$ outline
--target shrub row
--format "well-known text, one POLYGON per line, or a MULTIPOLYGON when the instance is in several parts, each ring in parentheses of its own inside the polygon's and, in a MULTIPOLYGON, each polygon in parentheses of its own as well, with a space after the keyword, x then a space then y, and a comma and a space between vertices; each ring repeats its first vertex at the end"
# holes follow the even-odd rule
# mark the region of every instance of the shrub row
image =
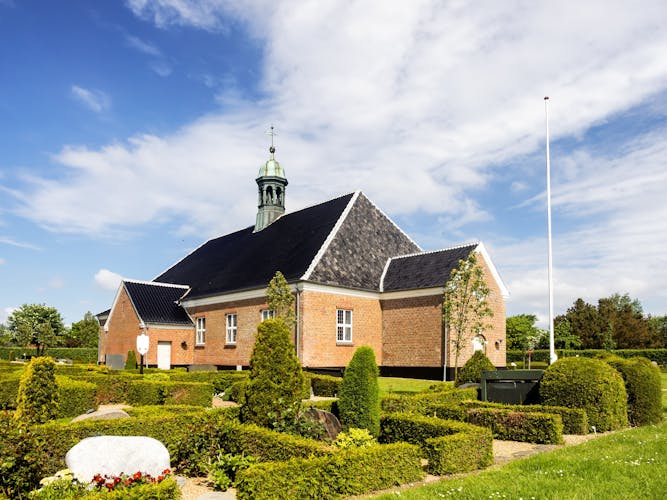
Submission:
MULTIPOLYGON (((586 357, 593 358, 610 353, 623 358, 644 357, 662 366, 667 366, 667 349, 623 349, 608 351, 600 349, 589 349, 585 350, 555 350, 559 358, 570 357, 586 357)), ((508 350, 506 359, 507 363, 514 362, 520 362, 524 360, 525 352, 521 350, 508 350)), ((532 361, 549 362, 549 350, 534 350, 531 357, 532 361)))
POLYGON ((492 408, 472 408, 467 411, 467 421, 471 424, 491 429, 494 438, 504 440, 545 444, 559 444, 563 442, 562 432, 563 426, 560 415, 541 413, 531 413, 492 408))
MULTIPOLYGON (((43 355, 52 357, 56 359, 69 359, 76 363, 97 363, 98 348, 63 348, 47 347, 43 355)), ((21 359, 24 355, 29 356, 35 356, 35 348, 13 347, 0 347, 0 358, 11 361, 15 359, 21 359)))
POLYGON ((340 393, 340 389, 342 381, 342 378, 333 376, 310 373, 304 373, 310 381, 310 385, 315 396, 328 397, 337 397, 340 393))
POLYGON ((380 441, 385 443, 404 442, 419 445, 425 458, 429 460, 428 471, 433 474, 442 474, 467 471, 485 467, 491 464, 493 459, 492 436, 491 430, 461 422, 450 421, 418 415, 396 413, 385 415, 381 418, 381 428, 380 441))
POLYGON ((381 410, 388 413, 399 412, 411 412, 424 415, 428 413, 433 406, 443 404, 458 402, 473 399, 477 399, 477 389, 473 388, 463 389, 453 389, 449 390, 441 390, 437 392, 429 392, 419 393, 412 395, 387 395, 381 399, 381 410))
POLYGON ((474 408, 491 408, 511 410, 515 412, 530 413, 542 413, 560 415, 563 426, 563 433, 568 434, 587 434, 589 430, 587 415, 584 410, 576 408, 570 408, 559 406, 533 405, 504 405, 500 403, 496 403, 477 401, 466 401, 461 403, 462 407, 467 409, 474 408))
POLYGON ((91 383, 83 381, 75 380, 62 376, 56 376, 56 381, 59 389, 58 406, 58 418, 69 417, 74 417, 82 414, 91 409, 95 409, 95 398, 96 386, 91 383))
POLYGON ((296 458, 283 463, 273 462, 258 464, 237 474, 237 498, 258 500, 267 499, 331 499, 360 494, 423 479, 418 447, 404 442, 390 445, 375 445, 368 447, 348 449, 326 456, 317 458, 296 458))

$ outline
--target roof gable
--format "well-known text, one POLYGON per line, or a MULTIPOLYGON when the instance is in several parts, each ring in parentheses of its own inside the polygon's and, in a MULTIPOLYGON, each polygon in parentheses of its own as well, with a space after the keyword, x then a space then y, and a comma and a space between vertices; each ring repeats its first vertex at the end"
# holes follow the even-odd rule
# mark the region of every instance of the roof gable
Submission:
POLYGON ((453 269, 457 267, 459 261, 467 258, 469 254, 477 248, 478 244, 474 243, 441 250, 394 257, 389 260, 382 279, 381 290, 385 292, 425 288, 442 287, 449 278, 453 269))
POLYGON ((311 273, 304 275, 304 279, 325 284, 378 291, 381 277, 387 258, 421 250, 417 245, 362 193, 358 192, 341 218, 314 266, 311 273))
POLYGON ((352 197, 353 193, 283 216, 261 231, 253 232, 254 226, 208 241, 155 279, 154 281, 165 283, 186 283, 190 286, 189 299, 248 289, 265 287, 277 271, 281 271, 288 281, 298 280, 302 277, 335 226, 352 197))
POLYGON ((188 290, 187 286, 131 281, 122 282, 141 322, 162 324, 192 326, 192 322, 186 312, 177 302, 188 290))

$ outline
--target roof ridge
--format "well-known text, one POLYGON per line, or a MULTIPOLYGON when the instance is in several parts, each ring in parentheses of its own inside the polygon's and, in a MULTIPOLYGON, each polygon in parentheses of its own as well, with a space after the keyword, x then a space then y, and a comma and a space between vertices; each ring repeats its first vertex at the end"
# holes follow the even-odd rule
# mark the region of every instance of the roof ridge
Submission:
POLYGON ((425 251, 418 252, 390 257, 389 260, 397 259, 430 254, 444 252, 458 249, 463 248, 469 246, 473 246, 477 247, 480 243, 480 241, 476 241, 468 243, 461 244, 441 249, 425 251))
POLYGON ((362 195, 370 202, 373 207, 377 210, 397 229, 411 242, 418 248, 421 249, 421 246, 414 241, 403 229, 394 222, 392 218, 387 215, 379 206, 375 204, 375 202, 365 195, 361 191, 357 191, 362 195))
POLYGON ((129 279, 123 278, 122 281, 128 283, 143 284, 145 285, 160 286, 178 288, 189 288, 189 285, 184 285, 168 283, 161 282, 149 281, 129 279))
MULTIPOLYGON (((315 268, 319 263, 344 222, 359 197, 362 194, 360 190, 354 192, 329 234, 304 273, 300 279, 303 280, 308 280, 315 268)), ((333 198, 338 199, 343 197, 333 198)))

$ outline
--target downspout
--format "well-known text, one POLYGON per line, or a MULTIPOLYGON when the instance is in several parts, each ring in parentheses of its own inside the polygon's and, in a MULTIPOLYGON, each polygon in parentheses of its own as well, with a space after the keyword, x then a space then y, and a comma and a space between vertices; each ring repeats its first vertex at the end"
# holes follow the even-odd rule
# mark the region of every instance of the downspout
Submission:
MULTIPOLYGON (((444 309, 441 314, 442 316, 443 346, 442 344, 443 352, 443 357, 442 355, 443 363, 443 381, 447 381, 447 362, 448 340, 448 330, 446 322, 444 316, 444 309)), ((443 309, 444 307, 444 297, 443 299, 443 309)))
POLYGON ((300 295, 302 291, 302 285, 297 283, 296 288, 296 314, 295 337, 295 346, 297 359, 302 362, 300 354, 300 295))

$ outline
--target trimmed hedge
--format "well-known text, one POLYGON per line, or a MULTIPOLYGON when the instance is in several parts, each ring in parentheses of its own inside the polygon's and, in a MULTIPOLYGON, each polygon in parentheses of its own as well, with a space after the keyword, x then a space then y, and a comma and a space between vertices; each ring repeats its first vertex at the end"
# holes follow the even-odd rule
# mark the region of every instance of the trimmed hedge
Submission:
MULTIPOLYGON (((667 366, 667 349, 623 349, 607 351, 600 349, 590 349, 586 350, 555 350, 559 358, 572 357, 587 357, 594 358, 598 357, 602 354, 613 354, 623 358, 644 357, 663 366, 667 366)), ((508 350, 506 356, 507 363, 514 362, 522 362, 525 356, 525 352, 521 350, 508 350)), ((549 350, 534 350, 531 357, 532 361, 545 362, 549 362, 549 350)))
POLYGON ((429 459, 428 472, 434 474, 452 473, 472 470, 485 467, 493 462, 492 435, 491 430, 461 422, 450 421, 418 415, 396 413, 382 416, 381 421, 381 430, 380 441, 385 443, 404 442, 419 445, 425 458, 429 459))
POLYGON ((477 350, 473 354, 459 371, 456 378, 455 384, 457 387, 465 383, 481 383, 481 373, 485 371, 495 371, 496 369, 487 356, 481 350, 477 350))
POLYGON ((562 358, 545 370, 544 375, 540 383, 540 396, 543 404, 549 406, 565 406, 571 408, 580 408, 586 411, 589 425, 595 427, 597 431, 605 431, 617 429, 628 426, 627 411, 627 393, 621 375, 603 360, 586 358, 562 358))
POLYGON ((344 429, 355 428, 367 429, 376 438, 379 434, 380 410, 379 383, 378 385, 379 368, 377 367, 374 350, 366 345, 357 349, 346 369, 340 388, 340 394, 338 402, 339 418, 344 429))
POLYGON ((400 412, 411 412, 424 415, 429 413, 434 405, 448 404, 477 398, 477 389, 473 388, 463 389, 454 389, 453 387, 449 390, 445 389, 437 392, 429 392, 419 393, 412 395, 387 395, 381 399, 381 407, 382 411, 387 413, 400 412))
POLYGON ((96 386, 89 382, 73 380, 67 377, 61 376, 56 376, 56 379, 59 391, 58 418, 73 417, 80 415, 91 409, 96 409, 95 396, 96 386))
POLYGON ((562 430, 563 426, 560 415, 541 413, 531 413, 491 408, 472 408, 467 411, 467 420, 470 424, 490 428, 495 439, 544 444, 563 444, 562 430))
POLYGON ((15 420, 31 424, 43 423, 56 418, 58 410, 58 390, 55 377, 55 363, 51 358, 43 357, 34 357, 22 372, 16 399, 16 410, 14 416, 15 420))
POLYGON ((342 382, 342 378, 333 376, 308 373, 307 376, 310 380, 311 387, 315 396, 326 397, 337 397, 340 393, 340 389, 342 382))
POLYGON ((576 434, 581 435, 589 433, 588 417, 585 411, 577 408, 569 408, 561 406, 531 405, 505 405, 501 403, 497 403, 478 401, 465 401, 460 404, 466 409, 475 408, 491 408, 511 410, 516 412, 531 413, 542 413, 560 415, 562 421, 564 434, 576 434))
MULTIPOLYGON (((48 356, 57 359, 69 359, 76 363, 97 363, 98 348, 65 348, 47 347, 44 352, 44 356, 48 356)), ((17 359, 22 359, 24 354, 28 356, 35 356, 35 348, 13 347, 0 347, 0 359, 4 359, 10 361, 17 359)))
POLYGON ((16 398, 21 376, 21 371, 13 371, 6 374, 3 373, 0 379, 0 410, 15 409, 16 407, 16 398))
POLYGON ((368 447, 342 450, 326 457, 293 459, 283 463, 273 462, 256 465, 237 473, 237 496, 238 500, 287 499, 332 499, 361 494, 415 481, 422 480, 423 474, 420 464, 418 447, 405 443, 398 443, 390 445, 375 445, 368 447))
POLYGON ((627 360, 617 357, 612 357, 604 360, 619 371, 623 378, 628 396, 628 419, 631 425, 636 426, 648 425, 660 423, 663 419, 661 374, 659 369, 653 365, 648 359, 639 357, 627 360))

